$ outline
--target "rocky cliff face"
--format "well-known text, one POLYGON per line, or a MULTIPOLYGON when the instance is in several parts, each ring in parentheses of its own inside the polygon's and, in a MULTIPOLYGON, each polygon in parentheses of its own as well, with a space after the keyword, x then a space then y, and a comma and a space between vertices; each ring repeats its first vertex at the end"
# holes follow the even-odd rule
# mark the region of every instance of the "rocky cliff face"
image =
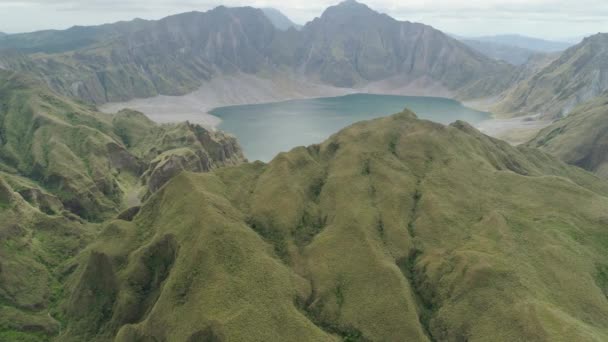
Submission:
MULTIPOLYGON (((300 31, 294 29, 283 31, 276 28, 261 10, 250 8, 231 8, 219 7, 206 13, 192 12, 173 16, 157 21, 137 21, 93 28, 83 34, 87 43, 62 52, 35 54, 31 56, 33 66, 27 69, 47 81, 56 91, 94 103, 116 102, 138 97, 150 97, 158 94, 175 95, 190 92, 215 76, 239 73, 260 74, 270 71, 292 77, 340 87, 361 87, 374 82, 397 79, 401 88, 414 83, 463 97, 481 97, 504 90, 511 83, 510 72, 513 67, 493 60, 475 52, 463 44, 428 26, 395 20, 354 1, 347 1, 339 5, 329 8, 321 17, 308 24, 300 31)), ((20 38, 25 46, 48 36, 59 44, 76 33, 42 32, 5 40, 0 39, 0 47, 19 49, 26 53, 28 49, 17 44, 20 38)), ((14 63, 9 66, 14 69, 25 70, 19 65, 14 63)))
MULTIPOLYGON (((160 94, 172 95, 183 94, 196 89, 203 82, 218 74, 240 72, 257 73, 267 66, 266 50, 276 30, 261 11, 250 8, 231 9, 220 7, 205 13, 191 12, 157 21, 138 21, 114 24, 118 27, 95 28, 95 39, 93 43, 64 52, 52 54, 32 55, 34 67, 29 69, 61 93, 96 103, 126 100, 137 97, 148 97, 160 94)), ((19 65, 11 64, 12 69, 24 71, 19 65)))
POLYGON ((579 44, 565 51, 559 58, 513 88, 506 93, 504 99, 495 106, 495 111, 499 112, 519 114, 538 114, 547 118, 558 118, 569 114, 576 106, 601 94, 608 89, 608 34, 598 34, 584 40, 579 44))
POLYGON ((220 166, 237 165, 245 160, 237 141, 234 137, 218 132, 211 132, 197 125, 188 124, 184 124, 183 129, 187 132, 181 136, 191 136, 191 141, 184 145, 188 147, 171 149, 162 153, 150 161, 148 168, 142 176, 142 181, 148 186, 148 195, 157 191, 171 179, 183 171, 198 172, 208 172, 220 166))
POLYGON ((421 24, 398 21, 386 15, 373 11, 368 7, 355 1, 346 1, 339 5, 328 8, 321 17, 310 22, 303 28, 296 53, 297 66, 308 74, 318 76, 324 83, 344 87, 350 87, 400 76, 408 83, 424 77, 456 93, 465 92, 465 88, 472 86, 477 82, 482 82, 490 73, 501 74, 511 67, 491 60, 431 27, 421 24))

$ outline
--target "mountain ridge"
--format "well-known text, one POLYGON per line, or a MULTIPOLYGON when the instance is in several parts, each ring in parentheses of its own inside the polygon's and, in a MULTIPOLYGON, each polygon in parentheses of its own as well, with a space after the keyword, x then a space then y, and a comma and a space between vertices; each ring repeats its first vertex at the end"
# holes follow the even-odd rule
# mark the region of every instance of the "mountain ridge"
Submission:
POLYGON ((150 97, 160 94, 180 95, 192 92, 213 77, 241 72, 263 75, 268 72, 290 72, 300 79, 341 87, 362 87, 380 81, 399 83, 399 87, 406 89, 408 84, 426 84, 428 89, 444 88, 446 93, 465 98, 480 97, 498 92, 510 85, 510 65, 499 63, 473 51, 464 45, 427 26, 398 21, 356 2, 346 2, 327 9, 321 17, 310 22, 298 31, 281 31, 276 29, 261 10, 250 8, 233 8, 219 7, 204 13, 194 12, 172 16, 156 21, 136 21, 90 28, 71 28, 82 39, 75 43, 71 31, 56 31, 14 36, 0 40, 0 47, 15 48, 15 42, 25 41, 21 51, 58 51, 54 53, 38 53, 27 56, 29 68, 23 68, 21 64, 12 64, 16 70, 32 72, 49 83, 52 88, 64 94, 98 104, 150 97), (347 19, 357 15, 373 23, 366 27, 347 19), (333 19, 340 20, 351 28, 332 25, 333 19), (53 47, 49 34, 58 36, 57 46, 53 47))
POLYGON ((284 14, 280 11, 274 8, 267 7, 261 9, 277 29, 285 31, 291 28, 298 30, 302 28, 302 25, 296 24, 284 14))
MULTIPOLYGON (((8 71, 0 71, 0 135, 2 144, 0 148, 0 166, 4 172, 31 178, 55 195, 69 212, 91 220, 102 220, 122 209, 124 197, 133 188, 137 188, 137 180, 147 169, 154 182, 166 182, 172 175, 159 173, 153 178, 159 162, 166 172, 180 170, 185 157, 183 153, 194 162, 203 163, 199 168, 207 171, 218 165, 237 163, 244 159, 235 139, 218 132, 210 132, 199 126, 187 123, 163 125, 157 125, 140 113, 126 110, 115 115, 101 114, 89 105, 65 98, 49 90, 39 81, 31 77, 8 71)), ((155 192, 159 186, 152 186, 150 190, 155 192)))
POLYGON ((466 39, 486 42, 490 42, 507 45, 534 51, 548 53, 563 51, 576 44, 574 44, 567 42, 556 41, 514 34, 505 34, 503 35, 472 37, 466 39))
POLYGON ((270 164, 255 163, 204 174, 182 173, 149 199, 132 222, 116 221, 108 223, 100 240, 73 260, 75 270, 68 282, 71 295, 61 305, 70 323, 61 338, 66 341, 88 339, 125 341, 168 338, 185 339, 208 335, 220 340, 275 339, 354 340, 391 340, 408 336, 415 341, 448 340, 454 336, 471 340, 600 340, 607 335, 605 313, 608 309, 601 272, 606 262, 603 206, 608 203, 608 185, 580 169, 571 167, 538 150, 514 147, 484 135, 462 121, 446 126, 416 119, 413 113, 406 111, 395 116, 354 124, 319 145, 298 148, 278 155, 270 164), (103 292, 104 301, 96 301, 88 294, 93 288, 103 292), (268 324, 273 312, 280 312, 278 324, 268 324), (99 288, 100 276, 113 281, 99 288), (192 213, 177 224, 172 217, 192 213), (571 248, 578 251, 561 258, 555 258, 571 248), (207 303, 205 310, 192 311, 201 302, 207 303), (577 231, 578 239, 564 237, 577 231), (108 270, 96 276, 92 269, 108 270), (578 290, 583 278, 586 291, 578 290))
POLYGON ((157 125, 138 112, 126 110, 114 115, 99 114, 92 106, 59 96, 36 78, 0 70, 0 301, 0 339, 38 341, 234 340, 397 340, 405 336, 417 341, 449 340, 453 336, 469 340, 603 340, 608 334, 607 232, 608 183, 535 148, 516 147, 486 136, 463 121, 446 126, 421 119, 409 111, 347 127, 320 144, 281 153, 269 163, 245 163, 233 138, 190 124, 157 125))
POLYGON ((537 148, 554 155, 570 164, 578 166, 596 174, 603 179, 608 179, 608 93, 604 92, 601 96, 578 106, 568 116, 557 121, 541 131, 529 142, 528 146, 537 148))
POLYGON ((56 311, 66 273, 65 262, 76 255, 97 237, 101 223, 116 217, 126 219, 136 215, 142 202, 155 193, 173 177, 186 169, 195 172, 206 172, 224 165, 234 165, 245 161, 235 139, 220 132, 211 132, 191 123, 157 125, 140 113, 128 110, 112 115, 99 113, 92 106, 62 96, 47 88, 45 83, 28 75, 0 70, 0 302, 0 341, 48 341, 62 330, 60 313, 56 311))
MULTIPOLYGON (((535 56, 518 68, 492 60, 427 25, 399 21, 352 0, 331 7, 300 30, 278 30, 263 11, 249 7, 185 13, 154 21, 140 20, 95 28, 73 28, 67 32, 49 31, 0 40, 22 47, 0 50, 0 341, 22 342, 281 341, 493 341, 608 341, 608 95, 603 88, 605 36, 591 37, 557 57, 535 56), (518 147, 485 135, 464 121, 444 125, 420 119, 410 110, 348 126, 322 142, 282 152, 268 163, 246 161, 235 137, 188 122, 158 125, 140 112, 126 109, 111 115, 100 113, 94 105, 116 100, 188 92, 217 77, 235 77, 228 84, 237 84, 244 73, 253 79, 249 84, 263 86, 258 77, 293 75, 302 83, 326 84, 318 92, 383 84, 396 92, 418 83, 459 98, 494 97, 506 90, 520 102, 515 112, 547 111, 601 94, 544 130, 530 143, 518 147), (520 98, 524 86, 536 89, 520 98)), ((237 88, 230 91, 251 99, 237 88)))
POLYGON ((601 95, 608 87, 605 75, 608 69, 605 62, 608 52, 608 34, 599 34, 586 38, 580 43, 568 49, 550 64, 522 82, 516 84, 502 95, 502 99, 491 108, 498 113, 533 114, 548 118, 557 118, 565 116, 571 112, 577 105, 601 95))

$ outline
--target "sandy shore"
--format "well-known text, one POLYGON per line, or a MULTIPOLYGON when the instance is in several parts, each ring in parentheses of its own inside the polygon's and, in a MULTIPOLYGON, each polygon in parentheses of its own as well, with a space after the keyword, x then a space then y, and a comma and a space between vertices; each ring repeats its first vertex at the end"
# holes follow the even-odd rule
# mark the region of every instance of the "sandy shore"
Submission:
POLYGON ((135 99, 127 102, 111 103, 101 106, 100 110, 107 113, 115 113, 121 109, 128 108, 141 111, 153 120, 160 123, 190 121, 211 128, 216 127, 222 120, 208 113, 215 108, 226 106, 264 103, 284 101, 295 99, 302 99, 340 96, 355 93, 356 89, 345 89, 311 83, 283 76, 263 78, 258 76, 245 74, 237 74, 239 75, 218 77, 206 83, 199 89, 189 94, 181 96, 160 96, 144 99, 135 99))
MULTIPOLYGON (((412 81, 396 78, 373 83, 361 88, 340 88, 308 82, 297 77, 287 77, 283 74, 260 76, 245 74, 218 77, 206 83, 196 91, 182 96, 160 96, 144 99, 136 99, 125 102, 104 104, 99 109, 107 113, 115 113, 124 108, 129 108, 143 112, 155 122, 164 123, 187 121, 200 124, 208 128, 215 129, 222 120, 208 113, 215 108, 226 106, 277 102, 290 100, 340 96, 357 93, 368 93, 390 95, 421 96, 435 96, 452 98, 453 94, 429 80, 423 79, 412 81)), ((535 116, 510 119, 491 119, 475 125, 484 133, 505 140, 513 144, 518 144, 528 141, 541 129, 551 123, 546 121, 538 121, 535 116)), ((463 104, 473 108, 485 107, 487 103, 472 102, 463 104)))
POLYGON ((261 76, 241 73, 235 75, 218 77, 206 82, 197 90, 189 94, 181 96, 158 96, 151 98, 130 100, 126 102, 110 103, 100 106, 100 110, 107 113, 115 113, 125 108, 141 111, 153 120, 159 123, 186 121, 194 122, 210 128, 216 127, 222 120, 208 113, 213 109, 225 106, 279 102, 297 99, 305 99, 340 96, 358 93, 365 93, 386 95, 427 96, 453 98, 452 93, 429 79, 423 78, 415 80, 409 80, 399 77, 371 83, 363 87, 357 88, 340 88, 316 83, 312 81, 304 80, 300 77, 282 74, 274 74, 261 76))
POLYGON ((539 131, 552 123, 553 121, 539 120, 538 116, 527 116, 508 119, 493 119, 481 122, 475 127, 485 134, 494 137, 504 140, 514 145, 525 143, 534 137, 539 131))

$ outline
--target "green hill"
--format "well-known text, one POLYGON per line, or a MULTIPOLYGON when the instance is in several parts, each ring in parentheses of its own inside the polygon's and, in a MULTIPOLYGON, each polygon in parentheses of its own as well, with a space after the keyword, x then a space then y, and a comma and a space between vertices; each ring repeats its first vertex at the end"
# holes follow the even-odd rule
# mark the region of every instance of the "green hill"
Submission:
MULTIPOLYGON (((114 115, 101 114, 92 106, 59 95, 30 75, 0 70, 0 341, 395 341, 603 341, 608 339, 608 182, 531 146, 514 147, 486 136, 462 121, 446 126, 418 119, 409 111, 348 127, 319 145, 298 148, 281 154, 269 163, 245 163, 235 138, 188 123, 157 125, 138 112, 126 110, 114 115)), ((607 100, 597 100, 560 121, 532 144, 604 176, 603 119, 607 100), (556 151, 570 144, 571 137, 590 136, 577 152, 593 148, 592 153, 570 160, 556 151)), ((4 61, 27 66, 21 54, 8 54, 4 61)))
POLYGON ((245 161, 236 140, 219 132, 211 132, 192 124, 157 125, 140 113, 125 110, 113 116, 99 113, 92 107, 60 96, 35 79, 26 75, 0 70, 0 341, 46 341, 61 332, 64 323, 57 308, 58 301, 65 296, 63 284, 68 274, 74 271, 64 263, 90 243, 99 232, 100 222, 118 216, 124 218, 136 212, 141 200, 150 196, 174 176, 184 170, 206 172, 221 166, 238 164, 245 161))
POLYGON ((244 159, 235 140, 220 133, 210 132, 196 125, 186 124, 160 126, 153 123, 140 113, 125 111, 113 116, 100 113, 90 106, 59 96, 31 77, 0 70, 0 169, 8 173, 30 178, 59 198, 67 210, 84 218, 99 220, 114 214, 125 205, 125 198, 139 186, 139 178, 144 172, 148 173, 154 182, 162 183, 164 178, 183 164, 185 153, 189 154, 191 164, 199 163, 192 170, 209 170, 217 166, 237 163, 244 159), (154 171, 160 165, 164 167, 163 172, 154 171), (157 158, 166 158, 162 163, 157 158))
POLYGON ((334 341, 602 341, 608 339, 608 236, 607 225, 608 184, 580 169, 565 164, 540 151, 524 147, 516 148, 483 135, 462 121, 447 127, 418 119, 408 111, 386 118, 355 124, 317 145, 280 154, 270 164, 254 163, 203 174, 182 173, 150 197, 135 217, 106 222, 100 237, 72 261, 58 312, 64 325, 58 341, 334 341))
POLYGON ((608 95, 603 95, 578 107, 569 115, 541 131, 528 145, 539 148, 556 156, 570 164, 576 165, 595 173, 604 179, 608 179, 608 95))
POLYGON ((97 227, 68 214, 55 214, 52 209, 61 209, 61 204, 56 198, 37 187, 29 180, 0 172, 0 341, 46 341, 61 331, 61 322, 55 317, 56 313, 53 309, 63 294, 62 282, 65 280, 66 270, 62 265, 66 260, 73 257, 88 244, 92 241, 97 227))

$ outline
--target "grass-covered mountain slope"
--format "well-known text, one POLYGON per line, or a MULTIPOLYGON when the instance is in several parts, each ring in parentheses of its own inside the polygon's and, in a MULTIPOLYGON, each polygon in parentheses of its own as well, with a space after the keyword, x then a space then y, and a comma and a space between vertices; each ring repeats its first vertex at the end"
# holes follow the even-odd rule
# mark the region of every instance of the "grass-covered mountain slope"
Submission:
POLYGON ((0 70, 0 341, 48 341, 61 332, 65 323, 57 305, 66 294, 63 286, 67 276, 74 271, 66 262, 89 244, 99 232, 99 222, 114 217, 127 218, 136 213, 141 200, 147 198, 173 177, 183 171, 206 172, 221 166, 240 164, 244 159, 236 140, 220 132, 212 132, 193 124, 156 125, 139 112, 123 111, 115 115, 102 114, 89 106, 63 97, 48 89, 44 83, 26 75, 0 70))
POLYGON ((136 215, 107 222, 101 236, 72 262, 58 310, 64 323, 58 341, 390 341, 602 341, 608 339, 608 213, 608 183, 537 150, 517 147, 486 137, 462 121, 447 127, 418 119, 408 111, 387 118, 355 124, 321 144, 280 154, 270 164, 254 163, 203 174, 182 173, 152 195, 136 215))
POLYGON ((184 124, 159 126, 148 120, 143 114, 125 111, 113 116, 100 113, 90 106, 59 96, 44 85, 31 77, 11 72, 0 71, 0 166, 2 171, 31 179, 59 198, 67 210, 84 218, 100 220, 129 204, 127 199, 139 186, 139 177, 147 173, 146 182, 157 184, 150 190, 154 190, 184 166, 186 158, 193 167, 185 167, 194 171, 207 171, 217 166, 234 164, 244 160, 235 139, 216 132, 210 132, 196 125, 184 124))
MULTIPOLYGON (((53 309, 62 295, 62 285, 64 274, 63 262, 75 255, 91 241, 94 235, 95 227, 68 215, 50 213, 45 207, 38 202, 45 198, 49 201, 57 201, 52 195, 38 192, 36 200, 18 193, 28 186, 32 190, 32 185, 29 181, 2 173, 0 177, 0 341, 47 341, 61 331, 61 323, 53 309)), ((61 205, 59 201, 55 207, 59 209, 61 205)))
POLYGON ((56 197, 43 191, 30 181, 17 176, 0 173, 0 341, 47 341, 60 332, 62 324, 53 309, 63 294, 62 283, 65 279, 64 262, 73 257, 93 239, 95 227, 63 211, 61 203, 56 197))
POLYGON ((568 49, 557 59, 527 79, 517 84, 503 95, 503 99, 496 104, 493 110, 500 113, 539 115, 546 118, 555 118, 567 115, 578 105, 600 95, 608 89, 608 82, 606 76, 608 69, 608 34, 598 34, 584 39, 581 43, 568 49))
POLYGON ((149 97, 159 94, 176 95, 191 92, 215 77, 243 74, 280 77, 340 87, 366 87, 379 92, 397 88, 403 93, 414 92, 468 98, 477 98, 501 92, 511 85, 512 66, 494 60, 474 51, 462 43, 427 25, 398 21, 355 1, 350 0, 327 9, 320 18, 314 20, 299 30, 283 30, 276 28, 264 12, 250 7, 236 8, 219 7, 207 12, 192 12, 172 16, 156 21, 139 20, 95 27, 78 27, 65 31, 46 31, 0 38, 0 48, 27 54, 28 63, 3 63, 0 53, 0 64, 13 70, 27 70, 35 73, 56 91, 97 104, 149 97))
POLYGON ((539 148, 556 156, 568 163, 576 165, 595 173, 604 179, 608 179, 608 95, 604 95, 577 107, 572 113, 541 131, 528 145, 539 148))

